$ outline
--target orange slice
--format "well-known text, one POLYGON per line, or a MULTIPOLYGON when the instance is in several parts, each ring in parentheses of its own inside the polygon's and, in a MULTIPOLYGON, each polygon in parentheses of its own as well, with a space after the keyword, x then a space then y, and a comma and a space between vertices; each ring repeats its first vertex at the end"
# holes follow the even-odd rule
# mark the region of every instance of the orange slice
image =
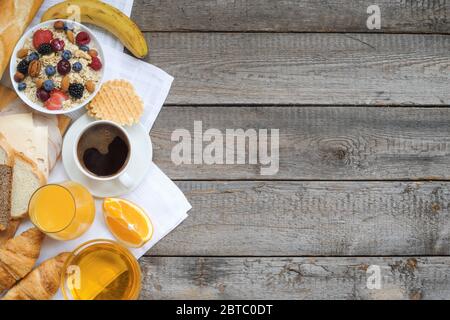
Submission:
POLYGON ((113 198, 106 198, 103 203, 103 208, 105 221, 110 231, 116 238, 118 240, 127 246, 136 248, 141 247, 150 240, 153 234, 153 226, 150 219, 144 210, 131 202, 123 199, 113 198))

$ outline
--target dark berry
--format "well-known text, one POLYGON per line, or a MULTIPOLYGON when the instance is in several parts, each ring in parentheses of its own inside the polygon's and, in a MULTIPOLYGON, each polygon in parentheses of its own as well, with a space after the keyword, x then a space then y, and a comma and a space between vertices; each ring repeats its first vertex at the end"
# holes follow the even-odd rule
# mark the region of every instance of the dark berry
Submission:
POLYGON ((51 44, 46 43, 39 45, 38 52, 42 55, 48 55, 52 53, 53 51, 51 44))
POLYGON ((57 69, 58 73, 62 75, 66 75, 67 74, 71 71, 71 65, 69 61, 65 60, 61 60, 58 62, 57 69))
POLYGON ((45 68, 45 72, 47 76, 51 76, 55 75, 56 71, 56 70, 54 66, 48 66, 45 68))
POLYGON ((63 54, 62 55, 63 59, 68 60, 69 60, 72 58, 72 54, 71 51, 67 50, 64 50, 63 54))
POLYGON ((86 45, 90 43, 91 39, 88 33, 83 31, 81 32, 79 32, 76 37, 76 44, 80 46, 82 45, 86 45))
POLYGON ((72 67, 72 68, 75 72, 79 72, 81 71, 83 67, 81 63, 79 62, 75 62, 72 67))
POLYGON ((18 90, 21 91, 25 90, 27 86, 26 83, 22 82, 18 84, 18 90))
POLYGON ((29 62, 25 59, 22 59, 17 66, 17 71, 21 73, 26 76, 28 73, 29 62))
POLYGON ((68 91, 69 91, 70 96, 71 96, 76 99, 79 99, 83 97, 84 91, 84 86, 81 84, 76 83, 74 84, 70 84, 68 91))
POLYGON ((54 84, 52 80, 47 80, 43 83, 43 87, 45 91, 50 92, 54 89, 54 84))
POLYGON ((47 101, 50 97, 50 93, 45 90, 42 88, 41 88, 36 91, 36 93, 37 97, 43 102, 47 101))
POLYGON ((53 39, 50 44, 51 44, 52 49, 54 52, 58 52, 63 50, 65 46, 65 42, 63 40, 59 39, 53 39))
POLYGON ((34 61, 35 60, 39 60, 39 54, 37 52, 33 52, 29 54, 27 58, 26 58, 28 62, 34 61))
POLYGON ((89 47, 85 45, 81 45, 80 47, 79 45, 79 49, 85 52, 87 52, 91 49, 89 47))

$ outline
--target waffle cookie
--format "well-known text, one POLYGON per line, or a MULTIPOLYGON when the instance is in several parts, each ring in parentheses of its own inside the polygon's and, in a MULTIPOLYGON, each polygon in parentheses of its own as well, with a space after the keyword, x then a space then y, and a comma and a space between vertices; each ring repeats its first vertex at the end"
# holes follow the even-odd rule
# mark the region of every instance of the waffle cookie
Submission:
POLYGON ((121 125, 132 125, 139 122, 139 120, 143 113, 144 107, 142 99, 137 94, 133 86, 130 82, 123 80, 110 80, 112 81, 105 82, 96 96, 87 107, 89 115, 97 119, 113 121, 114 122, 121 125))

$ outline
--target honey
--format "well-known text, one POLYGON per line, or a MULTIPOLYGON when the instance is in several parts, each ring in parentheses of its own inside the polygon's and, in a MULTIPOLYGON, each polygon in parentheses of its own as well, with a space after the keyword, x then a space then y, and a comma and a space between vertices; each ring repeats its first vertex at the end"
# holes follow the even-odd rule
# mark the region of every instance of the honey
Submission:
POLYGON ((141 273, 139 265, 137 261, 127 249, 114 241, 106 240, 94 240, 83 245, 74 252, 66 264, 66 271, 63 277, 62 287, 65 298, 75 300, 134 300, 138 298, 140 293, 141 273))

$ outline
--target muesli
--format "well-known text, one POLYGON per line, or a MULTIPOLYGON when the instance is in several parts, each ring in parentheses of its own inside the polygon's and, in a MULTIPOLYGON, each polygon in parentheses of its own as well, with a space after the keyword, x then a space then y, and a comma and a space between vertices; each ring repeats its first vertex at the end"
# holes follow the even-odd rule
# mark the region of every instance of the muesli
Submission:
POLYGON ((56 21, 52 27, 44 27, 34 32, 31 38, 26 39, 22 48, 17 52, 16 61, 16 72, 14 77, 18 90, 23 92, 33 102, 51 110, 70 110, 73 106, 78 105, 89 98, 99 85, 102 74, 102 62, 97 48, 93 45, 90 34, 77 26, 61 21, 56 21))

